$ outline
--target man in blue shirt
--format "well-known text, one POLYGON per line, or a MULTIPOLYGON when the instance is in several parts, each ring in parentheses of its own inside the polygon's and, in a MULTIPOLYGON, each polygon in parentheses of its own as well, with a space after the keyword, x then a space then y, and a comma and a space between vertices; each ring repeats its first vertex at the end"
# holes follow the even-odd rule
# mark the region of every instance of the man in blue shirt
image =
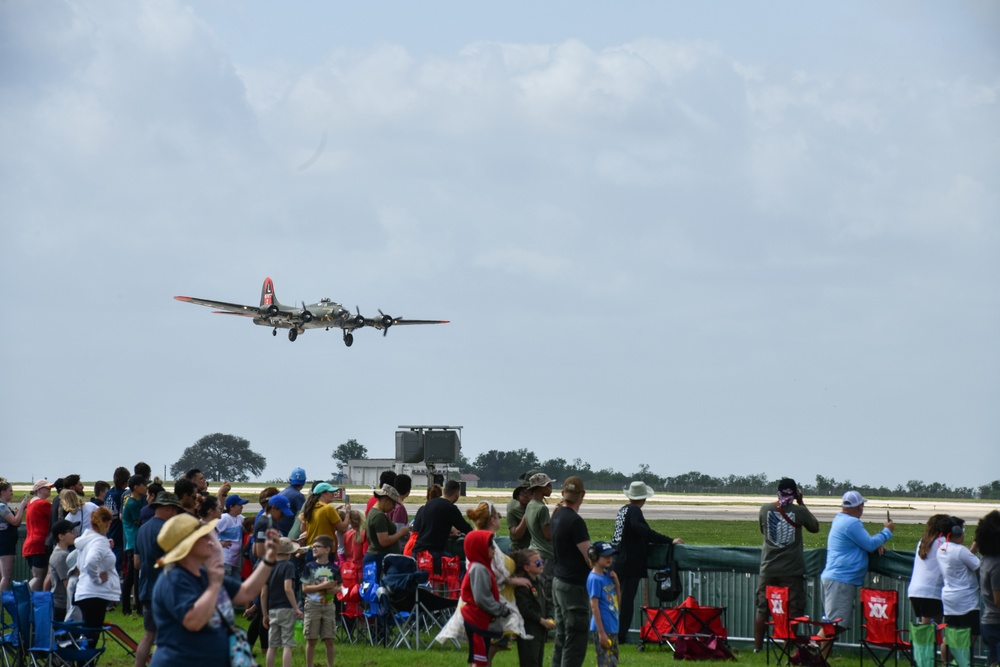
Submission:
POLYGON ((138 589, 138 595, 143 611, 144 634, 137 647, 134 663, 136 667, 145 667, 156 638, 156 627, 153 615, 152 599, 155 582, 161 572, 156 566, 156 561, 165 553, 156 540, 164 523, 183 510, 175 494, 160 491, 150 505, 154 510, 154 516, 141 526, 136 537, 135 551, 140 561, 138 589))
MULTIPOLYGON (((891 521, 884 522, 884 528, 873 536, 868 534, 861 520, 866 500, 856 490, 849 490, 842 496, 842 511, 834 517, 828 538, 826 566, 821 575, 824 599, 824 614, 831 622, 837 620, 836 625, 843 629, 851 628, 855 605, 858 595, 858 587, 862 585, 868 569, 868 554, 874 551, 884 552, 883 544, 891 538, 894 525, 891 521)), ((824 655, 828 655, 833 641, 827 641, 823 648, 824 655)), ((820 636, 826 636, 821 630, 820 636)))
POLYGON ((283 535, 288 535, 294 523, 294 517, 301 511, 304 506, 306 499, 301 490, 304 486, 306 482, 306 471, 300 467, 296 467, 291 473, 289 479, 289 485, 279 493, 289 499, 289 504, 293 514, 291 517, 283 517, 278 523, 279 532, 283 535))

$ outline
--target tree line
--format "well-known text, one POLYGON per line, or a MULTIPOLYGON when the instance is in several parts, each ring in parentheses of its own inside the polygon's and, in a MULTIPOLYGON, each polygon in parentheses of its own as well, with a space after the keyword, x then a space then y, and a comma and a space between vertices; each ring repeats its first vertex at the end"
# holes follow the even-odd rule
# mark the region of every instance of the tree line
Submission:
MULTIPOLYGON (((635 472, 623 473, 610 468, 593 469, 589 463, 579 458, 568 461, 563 458, 540 459, 533 451, 522 448, 509 451, 492 450, 479 454, 471 461, 461 454, 456 464, 463 472, 476 474, 480 479, 480 486, 510 488, 519 483, 519 477, 528 470, 541 470, 559 482, 570 476, 580 476, 588 488, 599 490, 621 490, 632 480, 640 479, 659 491, 678 493, 773 494, 776 480, 770 480, 765 473, 716 477, 695 470, 674 476, 661 476, 653 472, 648 464, 641 464, 635 472)), ((216 433, 205 436, 186 449, 169 471, 176 477, 193 468, 200 468, 210 480, 246 481, 259 476, 266 466, 265 458, 251 449, 248 441, 237 436, 216 433)), ((952 487, 939 482, 926 483, 920 480, 912 480, 894 487, 857 484, 848 479, 840 481, 817 473, 814 483, 797 480, 806 494, 836 496, 849 489, 855 489, 865 495, 888 497, 959 498, 1000 499, 1000 479, 977 487, 965 486, 952 487)), ((350 459, 368 459, 368 450, 353 438, 335 448, 331 455, 341 473, 350 459)))
MULTIPOLYGON (((480 454, 471 461, 462 456, 457 463, 462 470, 479 475, 481 487, 513 487, 517 482, 520 475, 529 470, 542 470, 555 480, 562 480, 570 476, 579 476, 588 488, 599 490, 616 490, 626 487, 631 480, 640 479, 660 491, 679 493, 772 494, 777 480, 771 480, 763 473, 717 477, 697 471, 693 471, 674 476, 661 476, 653 472, 648 464, 641 464, 634 473, 621 473, 611 468, 593 469, 589 463, 579 458, 568 461, 563 458, 540 460, 535 453, 523 448, 511 451, 492 450, 480 454)), ((978 487, 960 486, 955 488, 939 482, 926 483, 920 480, 912 480, 894 487, 857 484, 848 479, 839 481, 831 477, 816 475, 814 484, 804 480, 796 480, 807 494, 837 496, 849 489, 856 489, 864 495, 892 497, 970 498, 1000 499, 1000 479, 978 487)))

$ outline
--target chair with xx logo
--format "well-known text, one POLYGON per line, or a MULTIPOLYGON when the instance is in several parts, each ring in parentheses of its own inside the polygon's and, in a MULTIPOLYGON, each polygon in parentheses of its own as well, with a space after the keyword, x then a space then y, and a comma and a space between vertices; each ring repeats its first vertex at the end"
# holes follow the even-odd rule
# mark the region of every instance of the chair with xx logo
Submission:
POLYGON ((877 667, 884 667, 891 657, 896 665, 900 654, 911 664, 914 664, 912 645, 903 639, 903 630, 898 629, 898 595, 897 591, 862 588, 860 592, 862 619, 859 655, 862 663, 867 654, 877 667))

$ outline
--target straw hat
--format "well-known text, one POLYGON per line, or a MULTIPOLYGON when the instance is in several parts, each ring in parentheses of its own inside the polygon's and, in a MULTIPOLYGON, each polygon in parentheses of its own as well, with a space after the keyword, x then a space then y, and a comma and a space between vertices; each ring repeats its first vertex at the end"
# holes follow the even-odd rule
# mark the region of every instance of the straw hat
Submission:
POLYGON ((636 480, 630 483, 629 487, 625 488, 623 492, 626 497, 631 500, 642 500, 652 497, 655 493, 653 488, 641 481, 636 480))
POLYGON ((181 560, 187 556, 195 542, 203 536, 210 533, 214 530, 218 520, 213 520, 203 524, 196 518, 184 512, 171 518, 164 523, 157 537, 158 544, 165 552, 163 557, 158 560, 157 567, 181 560))

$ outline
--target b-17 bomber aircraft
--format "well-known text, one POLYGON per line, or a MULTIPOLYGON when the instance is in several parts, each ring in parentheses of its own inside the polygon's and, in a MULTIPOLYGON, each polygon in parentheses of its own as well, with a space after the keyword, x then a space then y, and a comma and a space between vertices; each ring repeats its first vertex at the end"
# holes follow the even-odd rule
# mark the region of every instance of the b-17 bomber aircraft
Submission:
POLYGON ((303 302, 301 307, 282 305, 275 296, 273 281, 269 277, 264 280, 259 306, 250 306, 184 296, 175 296, 175 300, 216 308, 215 314, 235 315, 253 318, 253 324, 274 328, 272 334, 276 336, 279 328, 288 329, 288 339, 293 342, 307 329, 323 328, 327 330, 337 328, 342 329, 344 344, 349 347, 353 344, 353 330, 369 327, 382 331, 384 337, 391 326, 404 325, 443 324, 449 322, 440 320, 410 320, 384 314, 380 309, 378 318, 368 318, 361 315, 359 308, 355 314, 326 297, 316 303, 307 305, 303 302))

